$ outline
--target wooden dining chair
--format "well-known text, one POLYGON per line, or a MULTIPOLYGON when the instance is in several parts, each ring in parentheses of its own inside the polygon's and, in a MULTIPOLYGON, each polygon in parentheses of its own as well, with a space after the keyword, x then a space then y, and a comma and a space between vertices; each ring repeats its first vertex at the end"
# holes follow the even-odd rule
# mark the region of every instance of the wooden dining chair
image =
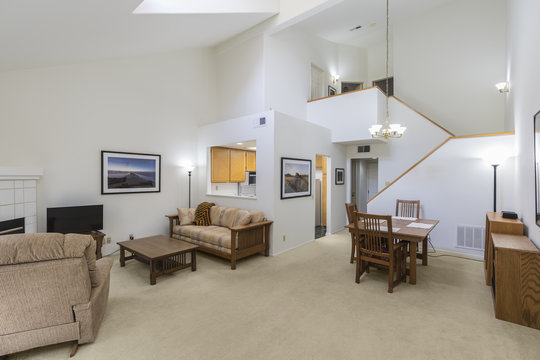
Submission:
MULTIPOLYGON (((356 203, 345 203, 346 213, 347 211, 347 216, 349 224, 352 224, 354 220, 354 213, 359 211, 356 203)), ((355 233, 354 231, 350 231, 351 237, 351 241, 352 245, 351 248, 350 261, 351 265, 354 261, 355 257, 355 233)))
POLYGON ((355 212, 355 218, 354 225, 357 251, 356 262, 356 283, 360 283, 360 277, 365 272, 369 272, 369 267, 373 265, 387 267, 389 272, 388 288, 388 292, 392 294, 394 286, 402 282, 406 282, 406 242, 401 242, 396 237, 392 230, 392 216, 377 215, 355 212), (394 273, 398 274, 394 281, 394 273), (363 241, 357 241, 363 236, 363 241))
POLYGON ((420 201, 418 200, 398 200, 400 199, 396 200, 396 216, 407 217, 414 217, 419 218, 420 210, 420 201))
MULTIPOLYGON (((409 217, 413 217, 420 218, 420 200, 401 200, 397 199, 396 202, 396 216, 409 217)), ((429 236, 422 240, 422 252, 417 254, 417 258, 422 259, 422 265, 427 266, 427 257, 428 243, 430 240, 429 236)))

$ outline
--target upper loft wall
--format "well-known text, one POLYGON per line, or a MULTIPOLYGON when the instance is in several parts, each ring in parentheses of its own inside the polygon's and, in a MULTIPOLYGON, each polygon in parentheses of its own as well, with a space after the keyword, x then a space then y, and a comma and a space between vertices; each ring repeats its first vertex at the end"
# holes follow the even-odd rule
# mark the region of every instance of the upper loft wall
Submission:
POLYGON ((402 99, 458 135, 497 132, 504 131, 504 113, 505 99, 496 90, 493 84, 505 80, 506 46, 506 0, 455 0, 428 12, 407 19, 394 25, 394 52, 395 94, 402 99))
POLYGON ((339 94, 341 90, 341 82, 332 83, 332 74, 339 75, 341 80, 352 81, 365 81, 367 74, 367 51, 363 49, 337 44, 293 28, 265 38, 265 96, 267 109, 273 109, 300 119, 306 120, 306 111, 307 101, 310 100, 311 68, 312 64, 324 71, 324 93, 326 96, 328 86, 333 86, 339 94))
POLYGON ((217 112, 219 120, 234 118, 263 111, 265 109, 264 98, 264 73, 263 36, 259 35, 241 42, 235 43, 229 47, 216 49, 217 73, 217 112))

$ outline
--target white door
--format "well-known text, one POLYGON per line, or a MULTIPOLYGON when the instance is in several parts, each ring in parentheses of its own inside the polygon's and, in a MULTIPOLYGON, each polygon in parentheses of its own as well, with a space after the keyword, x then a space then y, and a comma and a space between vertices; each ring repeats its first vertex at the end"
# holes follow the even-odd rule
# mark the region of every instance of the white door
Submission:
POLYGON ((373 160, 368 162, 367 169, 367 194, 368 200, 372 198, 378 191, 378 160, 373 160))
POLYGON ((323 81, 324 71, 321 69, 312 64, 311 67, 311 100, 316 99, 318 99, 324 97, 323 88, 323 81))

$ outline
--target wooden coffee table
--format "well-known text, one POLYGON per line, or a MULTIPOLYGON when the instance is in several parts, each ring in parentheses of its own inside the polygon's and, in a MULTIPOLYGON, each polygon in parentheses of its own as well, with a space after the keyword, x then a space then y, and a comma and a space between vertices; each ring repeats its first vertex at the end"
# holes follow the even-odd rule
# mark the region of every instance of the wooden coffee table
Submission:
POLYGON ((171 273, 191 266, 192 271, 196 271, 196 251, 198 246, 162 235, 158 235, 149 237, 119 242, 120 250, 120 266, 124 268, 126 260, 135 259, 150 263, 150 285, 156 284, 156 278, 162 275, 171 273), (187 253, 191 253, 191 262, 187 264, 187 253), (125 257, 125 250, 129 251, 133 255, 125 257))

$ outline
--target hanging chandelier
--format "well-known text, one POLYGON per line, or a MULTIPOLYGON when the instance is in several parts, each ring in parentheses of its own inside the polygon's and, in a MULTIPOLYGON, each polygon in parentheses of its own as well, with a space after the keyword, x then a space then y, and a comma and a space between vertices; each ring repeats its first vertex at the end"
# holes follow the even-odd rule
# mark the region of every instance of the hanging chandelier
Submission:
POLYGON ((386 3, 386 113, 384 127, 380 124, 372 125, 369 129, 372 138, 401 138, 406 129, 407 128, 400 125, 402 124, 390 124, 389 117, 389 98, 388 94, 389 90, 389 0, 387 0, 386 3))

